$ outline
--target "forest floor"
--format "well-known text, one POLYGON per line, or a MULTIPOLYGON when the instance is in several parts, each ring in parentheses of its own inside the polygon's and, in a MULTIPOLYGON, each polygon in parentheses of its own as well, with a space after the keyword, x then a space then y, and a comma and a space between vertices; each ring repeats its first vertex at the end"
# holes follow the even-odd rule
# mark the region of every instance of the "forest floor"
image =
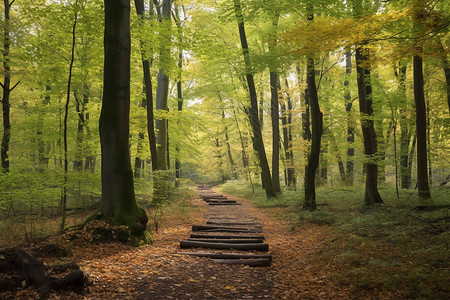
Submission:
MULTIPOLYGON (((207 205, 197 196, 171 212, 167 213, 158 232, 153 233, 155 240, 153 244, 140 247, 134 247, 116 243, 93 243, 87 238, 74 241, 69 244, 60 240, 50 241, 29 247, 29 251, 49 265, 60 260, 50 253, 48 245, 59 244, 69 249, 81 269, 87 273, 92 284, 84 295, 78 295, 72 292, 64 291, 51 292, 50 299, 401 299, 408 298, 402 289, 393 290, 377 289, 357 289, 347 280, 341 280, 329 275, 337 272, 340 266, 327 252, 327 240, 332 239, 339 239, 332 227, 308 223, 295 228, 279 217, 279 211, 256 208, 247 200, 238 198, 249 214, 257 218, 262 225, 266 241, 270 246, 273 261, 271 267, 251 267, 239 265, 222 265, 213 263, 210 259, 177 255, 179 248, 179 241, 188 238, 192 224, 203 223, 207 205)), ((5 278, 0 272, 0 299, 37 299, 37 294, 32 287, 22 289, 20 281, 14 284, 14 277, 5 278)), ((228 194, 228 199, 237 199, 228 194)))

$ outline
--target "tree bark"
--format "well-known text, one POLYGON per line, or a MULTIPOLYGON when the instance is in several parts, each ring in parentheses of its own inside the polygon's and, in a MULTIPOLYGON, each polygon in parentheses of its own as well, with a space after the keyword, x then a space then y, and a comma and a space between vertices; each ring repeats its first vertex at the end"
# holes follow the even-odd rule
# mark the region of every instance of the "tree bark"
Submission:
POLYGON ((344 96, 345 100, 345 105, 347 120, 347 159, 345 175, 345 182, 349 185, 353 185, 354 179, 354 147, 355 127, 355 123, 352 117, 351 112, 353 103, 349 86, 349 81, 352 71, 351 53, 348 49, 345 54, 346 60, 346 78, 344 82, 344 88, 345 92, 344 96))
MULTIPOLYGON (((158 85, 156 95, 156 109, 164 112, 168 110, 169 76, 170 44, 170 29, 168 33, 164 33, 164 38, 166 39, 161 41, 160 60, 160 67, 157 79, 158 85)), ((158 165, 158 170, 168 170, 168 121, 166 117, 158 117, 155 122, 158 165)), ((170 28, 171 24, 171 14, 172 0, 162 0, 162 25, 170 28)))
POLYGON ((249 118, 253 134, 253 146, 258 155, 260 166, 261 167, 263 184, 268 198, 274 197, 276 194, 273 188, 270 171, 267 159, 258 116, 258 104, 256 90, 254 82, 253 74, 247 41, 245 30, 244 20, 240 0, 233 0, 235 13, 239 29, 239 33, 245 66, 245 70, 251 105, 249 112, 249 118))
MULTIPOLYGON (((361 44, 356 49, 357 80, 359 103, 364 146, 364 153, 366 157, 365 169, 366 169, 365 200, 366 205, 372 205, 376 203, 383 203, 382 199, 378 191, 378 180, 377 151, 377 142, 373 119, 372 96, 372 90, 370 73, 371 69, 367 51, 361 44)), ((354 14, 356 18, 361 18, 362 14, 361 0, 357 0, 353 2, 354 14)))
MULTIPOLYGON (((272 63, 270 70, 270 79, 271 101, 271 111, 272 133, 272 181, 273 189, 275 193, 280 193, 281 191, 279 173, 279 166, 280 156, 279 152, 280 146, 279 103, 279 97, 278 92, 280 84, 279 79, 279 75, 277 71, 277 66, 272 63)), ((272 17, 272 25, 274 29, 274 32, 272 36, 272 42, 270 42, 268 46, 269 52, 273 57, 275 57, 274 50, 277 44, 277 30, 279 18, 279 13, 276 12, 272 17)))
MULTIPOLYGON (((292 105, 291 98, 290 94, 286 91, 286 99, 281 104, 281 116, 283 136, 283 147, 285 152, 286 184, 288 187, 292 187, 296 185, 295 178, 294 159, 292 145, 292 134, 291 130, 292 124, 292 105)), ((287 90, 289 88, 287 79, 285 77, 285 84, 287 90)))
POLYGON ((4 173, 8 173, 10 169, 9 150, 11 134, 10 107, 10 94, 12 90, 10 86, 11 84, 10 52, 10 10, 12 2, 10 4, 9 0, 4 0, 4 23, 3 42, 3 46, 2 55, 3 53, 4 80, 1 85, 3 89, 2 101, 3 121, 3 132, 0 155, 1 158, 2 170, 4 173))
MULTIPOLYGON (((320 109, 316 85, 315 78, 315 63, 313 58, 309 57, 307 59, 307 81, 309 100, 311 111, 311 147, 305 171, 305 196, 303 205, 303 209, 312 211, 316 209, 315 178, 316 171, 318 167, 320 154, 323 119, 322 113, 320 109)), ((314 14, 312 5, 307 8, 308 12, 308 16, 307 18, 308 22, 313 22, 314 18, 314 14)))
POLYGON ((407 97, 406 92, 406 83, 405 85, 406 73, 407 67, 406 62, 402 61, 399 68, 396 72, 396 76, 399 84, 399 88, 401 95, 401 102, 399 106, 400 118, 399 122, 400 124, 400 168, 401 188, 406 189, 410 187, 411 178, 408 174, 408 167, 409 147, 411 138, 411 134, 409 118, 410 113, 409 113, 407 97))
POLYGON ((104 4, 105 8, 104 64, 104 91, 99 126, 102 159, 101 164, 102 189, 101 206, 102 217, 119 224, 127 225, 133 235, 140 237, 143 242, 150 242, 150 237, 146 227, 148 219, 144 210, 137 205, 135 196, 129 146, 130 79, 130 54, 131 48, 130 25, 130 2, 126 0, 109 1, 105 0, 104 4))
POLYGON ((431 198, 428 178, 427 161, 427 144, 426 127, 427 123, 426 119, 426 109, 424 93, 423 65, 422 61, 422 57, 417 54, 413 59, 414 95, 416 110, 416 124, 417 146, 417 179, 418 193, 421 198, 431 198))

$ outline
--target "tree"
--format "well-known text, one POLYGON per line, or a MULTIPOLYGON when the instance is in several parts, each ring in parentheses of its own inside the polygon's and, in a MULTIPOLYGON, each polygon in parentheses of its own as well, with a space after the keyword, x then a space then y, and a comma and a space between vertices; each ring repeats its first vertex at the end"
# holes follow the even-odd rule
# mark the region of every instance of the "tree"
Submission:
MULTIPOLYGON (((427 165, 428 160, 427 149, 427 118, 426 113, 427 113, 425 101, 423 69, 423 60, 421 56, 422 49, 419 44, 415 49, 413 60, 413 71, 414 93, 414 97, 416 109, 416 124, 417 146, 417 181, 418 193, 421 198, 431 198, 428 178, 427 165)), ((421 19, 426 13, 423 7, 421 7, 420 2, 416 1, 414 3, 414 10, 415 27, 419 27, 421 19)))
MULTIPOLYGON (((171 14, 172 0, 162 0, 162 14, 161 22, 163 26, 167 26, 169 32, 164 32, 164 36, 165 40, 161 41, 160 60, 160 67, 157 80, 158 82, 156 97, 156 109, 163 112, 163 113, 168 110, 169 82, 169 76, 170 44, 171 36, 170 32, 171 22, 171 14)), ((168 170, 168 121, 166 117, 161 116, 156 119, 156 138, 157 148, 158 170, 168 170)))
POLYGON ((262 177, 263 185, 265 189, 267 197, 274 197, 276 193, 273 187, 270 171, 267 159, 258 116, 258 103, 251 62, 245 29, 244 19, 240 0, 233 0, 235 14, 239 30, 239 34, 245 66, 245 73, 251 106, 248 110, 248 114, 253 134, 253 144, 254 148, 257 153, 262 173, 262 177))
POLYGON ((130 2, 127 0, 105 1, 104 70, 104 90, 99 127, 102 159, 101 166, 102 185, 101 216, 115 223, 127 225, 130 229, 132 234, 138 236, 145 242, 150 242, 150 236, 146 228, 148 219, 144 210, 136 204, 129 146, 130 83, 130 53, 131 49, 130 26, 130 2))
MULTIPOLYGON (((377 151, 377 140, 374 126, 372 100, 372 89, 370 73, 371 69, 368 55, 370 51, 364 47, 364 42, 361 44, 356 46, 356 50, 357 80, 359 103, 361 118, 361 123, 363 136, 364 152, 367 160, 365 164, 366 168, 365 198, 364 200, 367 205, 371 205, 377 203, 383 203, 382 199, 378 191, 378 180, 377 151)), ((362 7, 361 0, 353 0, 353 7, 355 18, 362 18, 362 7)))
MULTIPOLYGON (((307 57, 307 81, 309 100, 311 111, 311 147, 305 172, 305 196, 303 206, 304 210, 316 210, 315 179, 316 170, 319 164, 319 159, 321 146, 321 142, 323 118, 322 114, 320 110, 315 78, 315 62, 313 57, 307 57)), ((312 4, 307 8, 308 14, 307 18, 309 22, 313 22, 314 18, 314 14, 312 4)))
POLYGON ((10 47, 11 43, 10 38, 10 15, 11 7, 15 0, 9 2, 9 0, 4 0, 4 17, 3 40, 3 45, 4 47, 2 51, 3 57, 4 77, 4 81, 0 84, 3 90, 2 100, 3 116, 3 134, 1 146, 1 163, 3 172, 7 173, 9 172, 10 164, 8 152, 9 151, 11 134, 10 107, 10 94, 14 88, 18 85, 19 81, 11 88, 11 77, 10 54, 10 47))

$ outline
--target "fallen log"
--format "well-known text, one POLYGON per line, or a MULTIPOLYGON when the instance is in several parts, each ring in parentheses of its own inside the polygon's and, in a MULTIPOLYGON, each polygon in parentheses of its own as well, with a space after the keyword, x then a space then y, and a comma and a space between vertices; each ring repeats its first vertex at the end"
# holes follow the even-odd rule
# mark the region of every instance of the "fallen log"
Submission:
POLYGON ((269 245, 265 243, 261 243, 259 244, 255 243, 247 244, 243 244, 221 243, 210 243, 206 242, 188 241, 180 241, 180 248, 192 248, 196 247, 212 249, 220 249, 225 250, 223 249, 248 250, 254 250, 263 251, 267 252, 269 249, 269 245))
POLYGON ((2 271, 15 271, 23 277, 27 286, 33 286, 38 291, 40 299, 47 299, 52 289, 68 289, 78 293, 82 293, 88 284, 87 276, 82 270, 74 270, 70 272, 61 279, 51 277, 48 273, 43 263, 23 249, 11 248, 0 252, 0 265, 3 266, 2 271))
POLYGON ((186 255, 200 257, 206 257, 216 259, 267 259, 273 260, 271 254, 253 254, 231 253, 214 253, 194 252, 180 252, 175 254, 180 255, 186 255))
POLYGON ((257 267, 270 266, 271 264, 271 259, 264 258, 261 258, 257 259, 213 259, 213 262, 220 264, 235 265, 242 264, 244 265, 257 267))
POLYGON ((212 243, 263 243, 263 239, 218 239, 198 238, 188 238, 188 241, 196 241, 212 243))
POLYGON ((190 238, 200 238, 219 239, 232 239, 236 238, 251 239, 265 239, 265 237, 260 235, 219 235, 201 234, 192 234, 191 233, 190 238))

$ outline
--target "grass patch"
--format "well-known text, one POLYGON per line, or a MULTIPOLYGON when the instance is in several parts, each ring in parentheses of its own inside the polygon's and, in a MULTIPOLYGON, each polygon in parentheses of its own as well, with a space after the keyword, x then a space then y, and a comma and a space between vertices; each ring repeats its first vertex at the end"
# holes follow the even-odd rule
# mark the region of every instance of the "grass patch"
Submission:
POLYGON ((450 205, 450 189, 446 187, 432 188, 431 193, 433 198, 425 201, 419 198, 416 190, 401 190, 397 199, 395 188, 382 185, 379 190, 385 204, 371 207, 364 206, 364 187, 320 187, 316 189, 316 195, 318 210, 312 212, 300 210, 303 199, 303 190, 285 191, 273 199, 267 199, 261 187, 253 194, 250 187, 243 182, 229 182, 222 187, 224 192, 249 199, 257 206, 264 208, 291 222, 293 228, 305 226, 309 223, 330 226, 330 238, 325 241, 325 248, 316 258, 325 265, 331 264, 335 266, 335 272, 328 275, 335 280, 352 287, 355 297, 363 297, 369 293, 389 293, 412 299, 450 299, 450 253, 449 214, 448 207, 429 211, 422 211, 415 208, 419 205, 450 205))

